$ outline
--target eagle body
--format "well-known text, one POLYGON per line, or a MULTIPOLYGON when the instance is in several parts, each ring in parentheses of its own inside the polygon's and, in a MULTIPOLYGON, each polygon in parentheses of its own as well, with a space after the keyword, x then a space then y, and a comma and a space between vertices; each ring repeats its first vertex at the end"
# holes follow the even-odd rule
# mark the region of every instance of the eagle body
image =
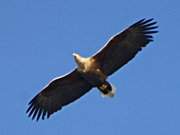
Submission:
POLYGON ((77 65, 77 70, 81 75, 89 84, 93 86, 97 86, 104 82, 105 81, 107 77, 105 75, 102 71, 100 66, 95 60, 95 59, 88 57, 90 58, 85 58, 81 56, 78 54, 73 54, 75 61, 77 65))
POLYGON ((86 58, 83 57, 78 54, 74 53, 73 55, 76 63, 78 67, 77 66, 77 70, 82 78, 90 84, 91 86, 96 87, 102 92, 102 95, 106 96, 113 97, 115 93, 114 89, 109 82, 106 81, 107 77, 103 72, 101 67, 100 65, 95 59, 90 57, 86 58))
POLYGON ((159 27, 155 25, 157 23, 151 19, 143 19, 136 22, 122 32, 118 33, 109 39, 102 49, 101 49, 91 57, 85 58, 79 55, 74 53, 74 58, 77 66, 74 70, 69 73, 54 79, 47 85, 29 102, 29 106, 26 112, 32 119, 36 119, 37 121, 41 118, 42 119, 49 118, 52 114, 78 99, 82 96, 89 92, 93 88, 97 88, 105 96, 113 97, 115 93, 115 87, 107 81, 107 78, 130 61, 145 47, 153 40, 153 34, 158 32, 156 29, 159 27))

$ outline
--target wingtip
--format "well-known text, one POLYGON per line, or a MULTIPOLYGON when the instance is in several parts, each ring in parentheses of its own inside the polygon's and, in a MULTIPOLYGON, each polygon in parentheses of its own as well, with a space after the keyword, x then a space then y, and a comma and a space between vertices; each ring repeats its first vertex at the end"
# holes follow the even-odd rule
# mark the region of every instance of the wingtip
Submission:
MULTIPOLYGON (((152 26, 156 24, 157 24, 157 21, 154 21, 154 18, 149 18, 151 19, 142 18, 144 19, 141 19, 133 24, 131 27, 142 25, 147 27, 152 26)), ((154 27, 155 27, 156 26, 154 26, 154 27)), ((157 27, 158 27, 158 26, 157 25, 157 27)))
POLYGON ((153 21, 154 19, 155 18, 151 18, 149 19, 145 19, 143 23, 148 23, 153 21))
POLYGON ((40 119, 44 120, 49 118, 51 114, 51 113, 48 112, 42 108, 38 107, 37 105, 33 104, 33 101, 30 105, 29 103, 29 106, 27 110, 26 111, 27 116, 30 118, 32 118, 30 119, 34 121, 34 119, 37 123, 40 119))
POLYGON ((151 23, 149 24, 153 23, 154 24, 152 25, 157 24, 157 20, 156 22, 154 18, 150 18, 148 19, 144 18, 140 20, 136 23, 141 24, 145 24, 143 25, 147 24, 151 23))

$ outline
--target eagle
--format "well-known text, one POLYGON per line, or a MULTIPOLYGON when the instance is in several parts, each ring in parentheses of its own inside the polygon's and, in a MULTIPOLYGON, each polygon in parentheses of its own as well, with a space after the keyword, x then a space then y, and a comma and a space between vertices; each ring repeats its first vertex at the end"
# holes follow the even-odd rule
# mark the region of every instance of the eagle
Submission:
POLYGON ((110 38, 104 46, 96 53, 90 57, 83 57, 76 53, 72 53, 77 66, 76 68, 69 73, 54 79, 46 86, 29 102, 27 111, 26 112, 28 116, 32 118, 32 120, 36 119, 37 120, 42 119, 43 120, 50 117, 54 113, 61 109, 65 106, 80 98, 82 96, 89 92, 92 88, 96 88, 100 91, 103 96, 113 97, 115 93, 115 87, 111 83, 107 81, 108 77, 126 64, 135 57, 138 52, 149 43, 154 40, 152 34, 157 33, 157 27, 158 29, 157 23, 153 18, 149 19, 144 18, 136 22, 127 28, 123 31, 110 38))

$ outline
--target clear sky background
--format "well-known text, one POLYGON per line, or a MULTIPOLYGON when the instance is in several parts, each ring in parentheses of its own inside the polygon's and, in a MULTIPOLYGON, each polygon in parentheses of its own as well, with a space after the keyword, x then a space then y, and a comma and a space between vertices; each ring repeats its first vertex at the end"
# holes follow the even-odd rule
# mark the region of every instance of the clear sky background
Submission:
POLYGON ((180 47, 179 43, 180 35, 179 29, 180 19, 180 4, 179 0, 151 0, 147 1, 143 0, 92 0, 88 1, 82 0, 0 0, 0 88, 0 135, 22 135, 31 135, 35 134, 52 135, 116 135, 180 135, 180 77, 179 73, 180 67, 180 47), (138 54, 136 58, 108 79, 117 87, 117 95, 112 99, 101 98, 100 94, 95 88, 79 100, 66 107, 60 112, 56 113, 48 120, 36 122, 28 118, 25 113, 29 100, 36 94, 53 78, 68 72, 76 65, 71 54, 77 52, 84 56, 90 56, 103 46, 106 41, 113 35, 142 18, 153 18, 158 21, 159 29, 159 33, 155 35, 155 41, 138 54))

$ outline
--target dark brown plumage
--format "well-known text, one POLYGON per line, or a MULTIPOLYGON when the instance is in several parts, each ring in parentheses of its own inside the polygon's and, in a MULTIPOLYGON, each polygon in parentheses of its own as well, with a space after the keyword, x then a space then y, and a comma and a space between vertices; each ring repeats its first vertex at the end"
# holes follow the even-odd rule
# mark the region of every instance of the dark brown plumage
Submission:
POLYGON ((150 42, 153 41, 153 38, 151 34, 157 33, 156 29, 159 27, 154 25, 157 23, 152 20, 154 19, 150 19, 148 20, 142 19, 123 31, 124 32, 119 33, 111 38, 105 45, 105 47, 100 50, 95 56, 93 56, 102 67, 103 70, 106 75, 110 75, 120 68, 128 62, 144 47, 150 42))
POLYGON ((47 86, 36 96, 29 102, 29 106, 30 105, 26 112, 28 113, 29 111, 28 117, 32 116, 32 118, 33 120, 36 116, 36 121, 37 119, 38 121, 41 116, 43 120, 46 116, 48 118, 51 114, 61 109, 62 107, 63 106, 68 104, 79 98, 90 90, 92 87, 85 81, 81 77, 77 71, 78 70, 75 70, 70 73, 64 76, 65 77, 56 78, 51 82, 50 82, 48 86, 47 86))
POLYGON ((112 74, 120 68, 131 60, 140 50, 153 40, 152 34, 157 33, 156 29, 159 28, 155 24, 157 23, 152 20, 154 19, 145 20, 147 19, 142 19, 123 31, 123 32, 119 33, 110 39, 105 45, 98 53, 93 56, 88 58, 84 58, 79 55, 75 54, 75 59, 77 64, 77 68, 73 71, 65 76, 57 78, 52 81, 38 94, 29 102, 29 107, 26 112, 30 118, 38 120, 41 118, 44 119, 45 117, 49 118, 50 115, 59 110, 64 106, 70 103, 79 98, 90 90, 94 87, 96 87, 103 93, 109 96, 113 96, 114 93, 112 93, 113 88, 111 84, 106 81, 107 77, 112 74))

